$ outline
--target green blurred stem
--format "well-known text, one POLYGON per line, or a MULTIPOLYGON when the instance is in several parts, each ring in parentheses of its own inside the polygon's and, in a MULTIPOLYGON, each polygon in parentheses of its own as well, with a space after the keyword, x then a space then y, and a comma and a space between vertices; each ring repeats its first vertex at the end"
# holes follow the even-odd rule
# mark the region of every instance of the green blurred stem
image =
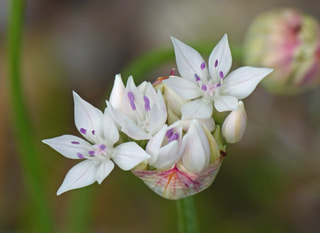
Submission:
POLYGON ((197 233, 199 232, 197 216, 193 196, 178 200, 176 202, 177 207, 178 233, 197 233))
POLYGON ((52 218, 49 206, 44 193, 44 186, 42 180, 43 174, 40 170, 41 166, 37 156, 34 141, 33 129, 31 125, 25 102, 25 98, 23 94, 21 82, 21 57, 22 39, 23 21, 25 5, 24 0, 10 0, 10 5, 8 41, 8 52, 9 60, 8 64, 9 82, 9 86, 11 101, 12 121, 15 132, 17 143, 19 157, 23 171, 23 175, 31 196, 31 203, 35 216, 31 215, 38 232, 45 232, 47 233, 54 232, 52 218))

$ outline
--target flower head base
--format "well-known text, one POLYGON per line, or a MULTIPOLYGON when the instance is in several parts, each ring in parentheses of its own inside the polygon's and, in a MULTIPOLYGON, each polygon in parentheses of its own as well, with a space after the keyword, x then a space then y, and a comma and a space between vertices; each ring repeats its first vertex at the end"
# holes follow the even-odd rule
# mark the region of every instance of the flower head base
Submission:
POLYGON ((246 35, 245 48, 245 64, 269 67, 274 67, 274 72, 266 79, 262 83, 270 92, 278 94, 294 94, 305 90, 312 89, 320 85, 320 30, 319 23, 313 18, 292 9, 278 9, 263 13, 256 18, 250 26, 246 35))
POLYGON ((167 199, 175 200, 187 197, 193 195, 202 191, 210 186, 214 180, 218 172, 223 160, 224 156, 222 156, 217 160, 205 168, 202 172, 198 173, 193 173, 186 170, 180 169, 176 166, 170 169, 166 170, 144 170, 134 169, 132 172, 138 177, 143 180, 146 185, 157 194, 167 199))
POLYGON ((146 151, 151 155, 151 159, 145 163, 133 169, 133 173, 142 180, 157 194, 168 199, 180 199, 197 193, 209 187, 213 181, 219 169, 225 154, 219 147, 215 139, 209 131, 201 126, 197 120, 193 120, 187 132, 182 136, 182 127, 179 122, 169 127, 165 126, 161 131, 150 140, 147 146, 146 151))

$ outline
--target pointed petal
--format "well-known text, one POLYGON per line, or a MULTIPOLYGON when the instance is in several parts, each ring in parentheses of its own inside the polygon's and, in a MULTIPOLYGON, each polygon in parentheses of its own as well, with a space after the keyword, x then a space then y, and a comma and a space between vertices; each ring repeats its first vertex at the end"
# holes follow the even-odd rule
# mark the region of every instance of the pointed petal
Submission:
POLYGON ((195 83, 185 79, 178 77, 170 77, 169 79, 163 80, 163 84, 164 83, 167 85, 180 96, 186 99, 193 99, 199 97, 201 94, 200 87, 195 83))
POLYGON ((123 170, 129 170, 133 168, 143 161, 147 159, 150 159, 151 156, 148 154, 139 146, 134 142, 127 142, 121 144, 115 148, 114 147, 114 152, 112 156, 113 161, 123 170))
POLYGON ((123 132, 129 136, 130 137, 136 140, 142 140, 150 138, 150 135, 142 130, 133 120, 123 113, 113 108, 107 101, 108 108, 114 121, 120 126, 122 132, 123 132))
POLYGON ((162 145, 167 129, 168 128, 166 124, 160 129, 160 131, 153 136, 148 142, 147 146, 146 147, 146 152, 151 155, 151 157, 148 163, 152 165, 158 158, 159 153, 161 145, 162 145))
POLYGON ((246 67, 242 67, 237 69, 232 72, 225 78, 223 87, 223 91, 225 95, 231 95, 237 97, 238 99, 242 99, 245 98, 251 94, 256 87, 259 82, 270 73, 274 70, 273 69, 265 68, 246 67))
POLYGON ((75 108, 74 106, 75 124, 78 130, 85 138, 94 143, 96 141, 96 137, 98 136, 102 137, 103 135, 103 129, 102 125, 103 121, 103 113, 98 109, 93 106, 84 100, 75 92, 73 92, 74 102, 75 108))
POLYGON ((99 166, 99 162, 98 162, 91 160, 85 160, 72 167, 67 174, 62 184, 59 188, 57 192, 57 196, 67 191, 87 186, 95 182, 96 180, 96 170, 97 170, 99 166))
POLYGON ((228 38, 226 34, 225 34, 215 47, 209 57, 209 70, 210 76, 215 82, 219 81, 220 76, 220 72, 222 72, 225 77, 229 71, 232 64, 232 58, 231 53, 228 42, 228 38))
POLYGON ((228 111, 232 111, 237 109, 238 107, 238 100, 236 97, 232 96, 215 96, 214 99, 214 105, 217 111, 221 112, 228 111))
POLYGON ((207 118, 211 117, 213 109, 213 105, 212 102, 204 99, 197 99, 183 105, 181 109, 182 115, 182 120, 196 118, 207 118))
POLYGON ((121 108, 122 100, 125 90, 125 86, 124 85, 120 74, 117 74, 115 77, 114 85, 113 86, 110 96, 109 100, 113 107, 117 109, 119 109, 121 108))
POLYGON ((111 114, 109 110, 107 109, 105 109, 104 116, 103 128, 104 132, 104 138, 108 143, 110 145, 114 145, 119 139, 119 133, 117 128, 111 116, 111 114))
POLYGON ((182 162, 184 166, 189 171, 198 173, 202 171, 209 163, 210 159, 210 148, 208 140, 201 126, 197 120, 193 120, 189 129, 187 133, 183 138, 182 147, 182 162))
POLYGON ((110 174, 114 167, 114 163, 110 160, 106 160, 102 162, 101 162, 99 167, 98 168, 96 172, 96 179, 99 184, 101 184, 104 179, 110 174))
POLYGON ((157 159, 153 165, 155 168, 160 169, 165 169, 170 168, 180 159, 180 155, 178 152, 179 146, 179 142, 175 140, 160 148, 159 154, 157 159))
POLYGON ((177 67, 179 72, 182 77, 187 79, 191 81, 196 81, 196 78, 195 73, 200 79, 204 80, 208 80, 208 71, 205 63, 202 57, 196 50, 173 37, 171 37, 172 42, 174 46, 175 55, 176 59, 177 67))
POLYGON ((61 136, 49 139, 42 140, 42 142, 48 145, 61 154, 66 157, 72 159, 82 159, 82 156, 84 156, 88 154, 88 148, 92 147, 89 143, 81 138, 71 135, 65 135, 61 136))
POLYGON ((165 123, 167 119, 167 110, 161 93, 159 89, 157 98, 158 100, 158 102, 157 106, 155 103, 151 108, 151 112, 150 114, 149 125, 148 130, 151 135, 153 135, 158 132, 165 123))

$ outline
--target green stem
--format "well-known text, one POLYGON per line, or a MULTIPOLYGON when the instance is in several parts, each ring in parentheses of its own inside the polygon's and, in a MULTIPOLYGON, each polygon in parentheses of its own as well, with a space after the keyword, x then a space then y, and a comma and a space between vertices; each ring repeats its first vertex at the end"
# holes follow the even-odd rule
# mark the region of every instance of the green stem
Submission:
POLYGON ((177 206, 178 224, 178 233, 197 233, 199 232, 197 216, 195 207, 194 203, 194 199, 193 196, 185 198, 176 201, 177 206))
POLYGON ((25 4, 24 0, 11 0, 10 3, 9 25, 8 40, 8 52, 9 60, 8 64, 9 80, 9 85, 11 101, 12 118, 17 142, 18 151, 25 181, 31 196, 31 204, 35 214, 31 219, 33 219, 38 232, 54 232, 53 227, 52 218, 48 204, 44 194, 44 186, 42 181, 43 173, 40 169, 41 168, 36 151, 34 141, 33 129, 31 125, 24 100, 25 100, 22 89, 21 82, 21 70, 20 72, 23 22, 25 4))

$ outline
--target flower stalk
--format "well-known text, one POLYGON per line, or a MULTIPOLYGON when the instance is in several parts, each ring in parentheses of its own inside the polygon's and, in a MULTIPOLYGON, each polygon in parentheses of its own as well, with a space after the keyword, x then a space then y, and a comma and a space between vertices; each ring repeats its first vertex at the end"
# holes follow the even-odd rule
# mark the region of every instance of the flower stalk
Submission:
POLYGON ((198 223, 196 210, 193 196, 191 196, 186 198, 180 199, 176 201, 177 211, 178 229, 178 233, 197 233, 199 232, 199 228, 198 223))

